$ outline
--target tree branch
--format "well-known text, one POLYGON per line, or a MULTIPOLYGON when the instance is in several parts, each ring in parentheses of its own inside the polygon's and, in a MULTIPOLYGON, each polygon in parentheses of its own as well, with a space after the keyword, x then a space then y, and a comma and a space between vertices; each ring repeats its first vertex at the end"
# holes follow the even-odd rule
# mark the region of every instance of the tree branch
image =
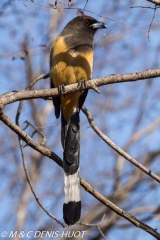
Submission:
MULTIPOLYGON (((100 78, 95 79, 86 81, 86 85, 83 90, 86 89, 93 89, 93 90, 100 86, 116 83, 129 82, 140 80, 145 80, 148 78, 155 78, 160 77, 160 69, 154 69, 152 70, 148 70, 141 72, 132 73, 124 74, 120 74, 110 75, 106 77, 100 78)), ((61 94, 58 92, 58 88, 54 88, 52 89, 32 90, 29 91, 25 90, 11 93, 7 93, 0 96, 0 108, 3 108, 3 106, 7 105, 7 104, 22 100, 25 100, 39 98, 43 98, 45 99, 51 96, 58 96, 61 94)), ((76 84, 72 84, 65 86, 65 94, 71 93, 79 91, 77 82, 76 84)))
MULTIPOLYGON (((38 81, 42 79, 45 79, 49 77, 50 76, 48 72, 47 74, 42 74, 35 78, 31 83, 25 90, 27 90, 31 89, 34 84, 38 81)), ((23 106, 23 102, 22 100, 19 104, 16 116, 16 124, 19 125, 19 120, 21 112, 23 106)))
POLYGON ((148 175, 154 179, 158 182, 160 183, 160 177, 152 172, 152 171, 146 168, 145 166, 138 162, 132 157, 127 153, 124 151, 113 142, 104 134, 103 133, 96 125, 90 112, 83 106, 82 105, 82 110, 87 117, 90 124, 90 125, 93 129, 101 138, 103 140, 118 153, 123 157, 140 169, 148 175))
POLYGON ((63 228, 67 226, 68 225, 64 224, 55 217, 54 215, 47 211, 47 210, 41 203, 38 197, 33 188, 30 177, 29 178, 29 174, 26 166, 24 154, 22 140, 21 138, 19 141, 20 144, 21 154, 23 162, 23 166, 26 176, 28 182, 31 190, 36 200, 36 201, 43 211, 49 216, 62 226, 63 228))
MULTIPOLYGON (((23 131, 20 127, 15 124, 7 117, 3 111, 5 105, 13 102, 21 100, 25 100, 37 98, 47 98, 51 96, 60 96, 58 89, 52 89, 33 90, 27 91, 28 90, 16 92, 7 93, 0 96, 0 120, 3 122, 11 129, 30 146, 37 151, 55 161, 59 166, 63 167, 62 160, 54 153, 45 147, 37 143, 23 131)), ((160 76, 160 69, 155 69, 153 70, 148 70, 143 72, 123 74, 111 75, 107 77, 95 79, 90 81, 86 81, 86 87, 83 89, 97 89, 98 86, 114 83, 127 82, 132 81, 143 80, 147 78, 154 78, 160 76)), ((95 190, 93 187, 82 178, 80 176, 80 182, 82 187, 101 202, 119 215, 126 219, 136 226, 149 233, 157 239, 160 239, 160 234, 155 230, 140 221, 114 204, 95 190)), ((71 85, 65 86, 65 94, 74 92, 79 91, 77 83, 71 85)), ((128 154, 127 158, 131 163, 133 159, 134 165, 138 166, 136 160, 132 158, 128 154)), ((48 74, 42 75, 36 78, 35 82, 40 79, 46 78, 50 75, 48 74)), ((150 174, 148 173, 149 169, 146 169, 146 173, 155 177, 160 181, 158 176, 150 172, 150 174)), ((143 164, 141 170, 145 171, 143 164)), ((117 151, 123 156, 121 151, 117 151)), ((30 180, 28 177, 28 181, 30 184, 30 180)), ((27 174, 27 170, 25 169, 25 170, 27 174)), ((33 192, 34 194, 34 189, 33 192)))
POLYGON ((26 125, 24 129, 22 130, 24 130, 30 125, 35 131, 32 133, 31 138, 33 137, 35 133, 39 133, 41 135, 42 139, 42 140, 40 144, 41 145, 45 145, 45 144, 47 140, 42 132, 29 121, 27 120, 23 123, 26 123, 26 125))
POLYGON ((131 215, 120 208, 114 204, 113 203, 98 192, 89 184, 82 178, 80 178, 80 182, 84 189, 97 199, 106 206, 115 212, 119 215, 126 219, 134 225, 139 228, 140 228, 155 237, 155 238, 160 240, 160 234, 153 229, 147 225, 143 223, 131 215))
POLYGON ((100 226, 104 220, 105 218, 105 214, 104 214, 101 220, 98 224, 91 224, 79 222, 76 223, 83 226, 93 227, 97 228, 97 229, 104 239, 107 240, 107 239, 103 233, 100 228, 100 226))
MULTIPOLYGON (((83 188, 98 200, 106 206, 115 212, 119 215, 126 219, 137 227, 140 228, 155 237, 155 238, 160 240, 160 234, 155 230, 149 226, 143 223, 134 217, 117 206, 98 192, 88 183, 82 178, 80 176, 80 183, 83 188)), ((62 161, 56 154, 52 152, 48 149, 46 147, 42 146, 35 142, 19 127, 8 118, 4 113, 2 108, 0 108, 0 118, 2 122, 3 122, 11 129, 16 133, 30 146, 39 152, 53 160, 60 166, 63 167, 62 161)))

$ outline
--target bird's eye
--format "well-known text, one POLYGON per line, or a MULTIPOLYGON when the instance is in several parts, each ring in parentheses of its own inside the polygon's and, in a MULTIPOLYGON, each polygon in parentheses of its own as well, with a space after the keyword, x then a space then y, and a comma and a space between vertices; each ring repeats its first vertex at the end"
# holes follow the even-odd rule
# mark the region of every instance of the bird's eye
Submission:
POLYGON ((85 21, 85 25, 89 25, 90 24, 90 20, 86 19, 85 21))

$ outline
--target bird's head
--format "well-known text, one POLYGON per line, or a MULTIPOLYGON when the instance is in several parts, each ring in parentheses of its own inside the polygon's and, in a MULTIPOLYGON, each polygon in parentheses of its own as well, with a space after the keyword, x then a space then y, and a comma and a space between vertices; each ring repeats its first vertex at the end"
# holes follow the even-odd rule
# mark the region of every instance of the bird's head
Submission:
POLYGON ((78 33, 83 34, 83 37, 85 37, 85 33, 87 35, 91 33, 94 35, 97 30, 100 29, 107 28, 106 24, 102 22, 97 20, 94 18, 90 16, 83 15, 81 16, 76 17, 69 22, 65 27, 62 33, 65 33, 67 36, 67 33, 80 32, 78 33))

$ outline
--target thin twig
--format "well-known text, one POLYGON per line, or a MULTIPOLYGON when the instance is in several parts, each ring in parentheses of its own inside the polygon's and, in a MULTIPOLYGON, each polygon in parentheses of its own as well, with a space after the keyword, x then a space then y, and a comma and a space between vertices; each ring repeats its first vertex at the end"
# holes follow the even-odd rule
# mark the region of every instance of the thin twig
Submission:
POLYGON ((24 153, 23 148, 22 139, 20 139, 19 142, 20 144, 21 154, 23 162, 23 166, 26 176, 28 182, 31 190, 34 196, 36 201, 43 211, 46 212, 47 215, 49 216, 62 226, 63 228, 67 226, 68 225, 65 225, 61 222, 53 215, 49 212, 47 210, 41 203, 34 190, 32 185, 31 180, 28 173, 25 161, 24 153))
POLYGON ((157 9, 157 5, 155 5, 153 16, 151 22, 149 26, 148 35, 148 39, 150 43, 150 35, 149 37, 151 27, 154 19, 155 18, 155 14, 157 9))
POLYGON ((52 128, 59 125, 61 123, 59 122, 51 125, 41 126, 34 126, 38 129, 43 129, 48 128, 52 128))
MULTIPOLYGON (((148 7, 140 6, 132 6, 129 8, 138 8, 153 9, 154 11, 153 16, 149 26, 148 33, 148 39, 150 43, 150 35, 149 37, 151 28, 154 18, 155 18, 155 14, 158 7, 159 9, 160 7, 156 6, 158 5, 156 3, 155 5, 154 9, 153 7, 149 7, 148 5, 148 7)), ((158 1, 156 0, 155 2, 147 0, 148 1, 153 3, 153 2, 155 3, 156 2, 158 1)), ((159 0, 159 4, 160 6, 160 2, 159 0)))
POLYGON ((127 153, 119 147, 113 142, 104 134, 103 133, 96 125, 90 112, 83 106, 82 105, 82 110, 87 117, 90 124, 90 125, 93 129, 101 138, 104 141, 113 149, 123 157, 130 162, 140 169, 145 173, 154 179, 158 182, 160 183, 160 177, 154 173, 150 170, 148 169, 143 165, 137 161, 127 153))
MULTIPOLYGON (((113 21, 120 24, 125 25, 124 23, 120 22, 110 18, 102 16, 93 12, 89 10, 77 8, 69 7, 65 7, 62 9, 67 10, 72 10, 70 9, 75 10, 79 10, 83 12, 83 11, 91 13, 95 15, 111 21, 113 21)), ((48 6, 44 5, 34 2, 31 0, 26 0, 27 2, 37 5, 41 7, 52 9, 56 9, 57 11, 57 7, 48 6)))
POLYGON ((127 144, 126 148, 128 149, 130 145, 137 141, 146 135, 152 132, 154 132, 154 130, 160 126, 160 118, 157 119, 148 126, 140 131, 134 134, 133 135, 127 144))
MULTIPOLYGON (((24 122, 28 125, 24 128, 27 129, 25 128, 29 125, 33 128, 35 129, 34 134, 37 132, 38 133, 42 136, 42 143, 41 141, 40 145, 44 145, 45 144, 47 140, 42 132, 29 121, 27 120, 24 122)), ((31 138, 33 138, 33 134, 32 132, 31 138)))
MULTIPOLYGON (((31 89, 34 84, 38 81, 42 79, 45 79, 49 77, 49 73, 45 74, 42 74, 35 78, 25 90, 27 90, 31 89)), ((21 112, 23 105, 23 101, 20 101, 17 112, 16 117, 16 124, 19 125, 19 120, 21 112)))
POLYGON ((84 12, 86 8, 88 1, 89 0, 86 0, 86 1, 83 11, 84 12))
MULTIPOLYGON (((137 8, 150 9, 154 9, 156 8, 152 7, 147 6, 149 7, 141 6, 132 6, 129 8, 137 8)), ((157 8, 159 8, 158 6, 157 8)))
POLYGON ((76 223, 83 226, 93 227, 97 228, 97 229, 105 240, 107 240, 107 239, 104 234, 100 228, 100 226, 103 222, 105 218, 105 214, 103 214, 103 216, 101 220, 98 224, 91 224, 79 222, 76 223))
POLYGON ((102 231, 98 225, 97 228, 100 233, 105 240, 107 240, 107 239, 102 231))
MULTIPOLYGON (((39 205, 43 210, 49 216, 53 219, 63 227, 67 226, 65 225, 59 221, 56 217, 49 212, 47 210, 41 203, 34 190, 32 184, 26 167, 24 154, 23 147, 22 139, 19 135, 19 143, 21 151, 22 158, 23 162, 23 165, 27 180, 29 184, 31 190, 35 198, 35 199, 39 205)), ((31 89, 34 84, 41 79, 44 79, 49 77, 49 73, 47 74, 43 74, 35 78, 31 83, 26 89, 26 90, 31 89)), ((19 127, 19 120, 23 105, 23 101, 20 101, 16 116, 16 122, 19 127)), ((43 140, 41 144, 42 146, 46 142, 46 138, 44 137, 43 133, 38 130, 35 126, 28 121, 26 121, 27 125, 31 125, 35 130, 41 134, 43 140)))
MULTIPOLYGON (((82 178, 80 176, 80 183, 83 188, 98 200, 116 213, 126 219, 130 222, 137 227, 142 229, 142 230, 147 232, 156 238, 160 240, 160 234, 155 230, 149 226, 140 221, 114 204, 109 200, 98 192, 88 183, 82 178)), ((60 166, 62 167, 62 160, 54 153, 45 147, 40 145, 34 141, 18 126, 14 123, 7 117, 3 111, 3 105, 0 100, 0 120, 5 124, 17 134, 31 147, 39 152, 44 155, 47 156, 54 161, 60 166)))
POLYGON ((82 222, 77 222, 77 224, 85 226, 95 227, 100 226, 103 222, 106 216, 107 215, 103 214, 102 218, 99 223, 95 224, 84 223, 82 222))

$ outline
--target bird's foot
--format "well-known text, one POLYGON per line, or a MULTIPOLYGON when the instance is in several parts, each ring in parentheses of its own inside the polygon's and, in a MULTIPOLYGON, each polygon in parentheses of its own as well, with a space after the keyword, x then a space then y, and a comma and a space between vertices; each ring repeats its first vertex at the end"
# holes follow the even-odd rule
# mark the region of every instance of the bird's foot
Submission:
POLYGON ((59 94, 63 96, 65 94, 66 90, 65 91, 65 86, 66 85, 62 84, 58 86, 58 90, 59 94))
POLYGON ((82 94, 84 90, 85 90, 86 86, 86 80, 80 80, 78 83, 78 87, 77 87, 82 94))

